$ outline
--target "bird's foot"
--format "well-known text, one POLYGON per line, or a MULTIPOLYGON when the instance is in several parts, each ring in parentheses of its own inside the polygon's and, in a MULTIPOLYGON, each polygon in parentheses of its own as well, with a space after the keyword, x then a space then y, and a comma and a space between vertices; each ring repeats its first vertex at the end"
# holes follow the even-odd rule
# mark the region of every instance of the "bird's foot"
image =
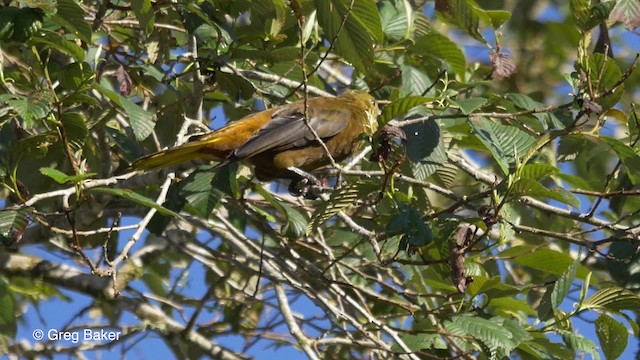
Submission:
POLYGON ((289 192, 294 196, 303 196, 307 199, 314 200, 318 198, 323 193, 327 192, 329 189, 323 185, 316 177, 302 170, 295 168, 290 168, 289 170, 295 173, 299 177, 292 180, 289 186, 289 192))
POLYGON ((320 195, 329 191, 329 188, 323 186, 319 183, 316 183, 306 178, 301 178, 292 180, 288 188, 291 195, 296 196, 302 196, 307 199, 312 200, 318 199, 320 195))

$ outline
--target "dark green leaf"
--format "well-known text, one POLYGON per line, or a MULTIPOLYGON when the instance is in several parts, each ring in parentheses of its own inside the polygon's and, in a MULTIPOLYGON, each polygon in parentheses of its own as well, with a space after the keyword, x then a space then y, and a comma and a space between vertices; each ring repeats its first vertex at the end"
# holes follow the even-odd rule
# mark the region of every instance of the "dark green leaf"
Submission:
POLYGON ((62 126, 64 130, 64 135, 66 139, 75 149, 79 149, 83 147, 86 139, 88 137, 89 131, 87 127, 86 120, 83 115, 83 114, 75 112, 68 112, 63 114, 61 120, 62 126))
POLYGON ((18 315, 17 317, 15 302, 9 288, 9 284, 5 281, 3 277, 0 277, 0 334, 12 338, 16 337, 17 327, 17 323, 18 315))
POLYGON ((601 314, 595 322, 596 331, 605 359, 610 360, 614 360, 620 357, 626 348, 627 347, 629 334, 625 326, 621 323, 617 321, 605 314, 601 314))
POLYGON ((437 0, 435 8, 438 14, 442 16, 447 21, 457 26, 461 29, 465 31, 474 38, 479 41, 486 43, 486 41, 480 33, 479 30, 480 15, 487 17, 483 10, 478 8, 474 1, 470 0, 437 0))
POLYGON ((432 98, 429 98, 417 96, 408 96, 403 98, 396 100, 392 102, 383 109, 380 119, 381 124, 385 124, 394 119, 399 119, 415 107, 423 105, 433 100, 432 98))
POLYGON ((85 55, 84 50, 73 42, 74 41, 67 40, 59 34, 46 31, 42 36, 32 37, 31 42, 39 43, 47 45, 51 48, 69 56, 73 57, 77 62, 81 62, 85 60, 85 55))
POLYGON ((158 204, 154 201, 129 189, 121 189, 98 187, 94 188, 88 189, 88 191, 93 192, 105 193, 123 198, 134 202, 145 207, 151 208, 155 209, 158 213, 169 216, 180 218, 180 215, 158 204))
POLYGON ((611 138, 604 136, 598 138, 603 142, 610 146, 615 153, 619 156, 620 160, 624 165, 630 180, 635 185, 640 184, 640 156, 630 147, 619 140, 611 138))
MULTIPOLYGON (((54 17, 55 21, 68 29, 86 43, 90 43, 91 41, 92 30, 88 22, 84 20, 85 13, 75 0, 57 0, 57 13, 54 17)), ((76 58, 76 60, 81 61, 83 60, 76 58)))
POLYGON ((581 258, 577 257, 568 269, 560 277, 555 283, 551 295, 551 304, 554 310, 558 309, 568 294, 571 287, 575 279, 577 269, 580 263, 580 259, 581 258))
POLYGON ((479 118, 473 118, 469 119, 469 123, 476 137, 487 147, 502 170, 505 174, 509 174, 509 164, 514 163, 516 159, 522 159, 527 153, 530 147, 535 141, 534 137, 514 126, 504 125, 481 117, 479 118))
POLYGON ((435 65, 440 67, 444 66, 462 78, 465 74, 466 62, 464 54, 458 45, 443 35, 435 33, 431 33, 415 39, 415 44, 409 47, 407 51, 412 54, 423 59, 434 62, 435 65))
POLYGON ((131 0, 132 9, 140 23, 140 25, 148 34, 152 31, 154 27, 154 14, 152 5, 150 0, 131 0))

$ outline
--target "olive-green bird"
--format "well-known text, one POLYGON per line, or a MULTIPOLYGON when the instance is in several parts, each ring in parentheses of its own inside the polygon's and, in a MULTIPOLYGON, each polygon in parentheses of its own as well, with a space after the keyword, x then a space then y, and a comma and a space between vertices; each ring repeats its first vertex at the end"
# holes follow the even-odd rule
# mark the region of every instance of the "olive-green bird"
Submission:
POLYGON ((253 165, 256 177, 263 182, 277 178, 297 180, 307 178, 307 172, 331 164, 326 152, 308 127, 312 127, 324 143, 335 161, 339 162, 350 156, 361 144, 360 134, 372 135, 378 128, 376 100, 368 93, 357 91, 348 91, 337 97, 316 97, 307 99, 308 126, 304 120, 304 101, 302 100, 253 114, 231 123, 220 129, 195 138, 180 146, 143 157, 132 163, 132 170, 144 170, 169 166, 196 159, 207 159, 221 162, 221 165, 236 161, 245 161, 253 165))

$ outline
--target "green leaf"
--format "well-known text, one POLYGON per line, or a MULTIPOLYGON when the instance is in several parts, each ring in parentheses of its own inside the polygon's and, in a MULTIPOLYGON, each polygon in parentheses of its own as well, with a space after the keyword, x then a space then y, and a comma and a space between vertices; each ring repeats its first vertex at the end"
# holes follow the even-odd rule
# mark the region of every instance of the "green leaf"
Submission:
POLYGON ((77 149, 83 148, 86 138, 88 137, 89 131, 87 127, 86 120, 83 114, 76 112, 67 112, 62 115, 61 120, 62 126, 64 130, 64 135, 67 141, 73 146, 77 149))
POLYGON ((463 114, 468 115, 474 111, 480 108, 487 103, 488 100, 484 98, 465 98, 467 99, 450 100, 459 107, 463 114))
POLYGON ((9 285, 3 277, 0 277, 0 334, 11 338, 15 338, 17 331, 17 321, 18 317, 16 311, 16 305, 9 288, 9 285))
POLYGON ((49 177, 55 181, 60 184, 63 184, 69 181, 70 176, 56 169, 48 167, 43 167, 39 169, 40 173, 44 175, 49 177))
POLYGON ((518 175, 522 178, 530 179, 535 181, 539 181, 551 176, 558 174, 560 172, 559 169, 551 165, 538 163, 534 163, 532 164, 528 164, 521 167, 518 175))
POLYGON ((366 0, 354 0, 352 10, 348 11, 352 0, 314 0, 318 15, 318 21, 322 28, 326 39, 331 42, 337 36, 335 44, 336 51, 340 54, 358 70, 365 73, 373 63, 373 52, 374 40, 378 42, 382 40, 384 34, 381 27, 379 15, 374 2, 366 0), (342 29, 339 28, 346 16, 346 20, 342 29))
POLYGON ((620 357, 626 348, 627 347, 629 334, 625 326, 621 323, 617 321, 605 314, 601 314, 595 322, 596 333, 598 337, 605 359, 610 360, 614 360, 620 357))
POLYGON ((30 41, 34 43, 39 43, 47 45, 51 48, 69 56, 73 57, 77 62, 82 62, 85 58, 85 54, 83 49, 72 41, 66 39, 59 34, 51 32, 45 31, 42 36, 32 37, 30 41))
MULTIPOLYGON (((57 0, 57 14, 53 16, 54 21, 68 29, 86 43, 91 43, 92 30, 88 22, 84 20, 85 13, 75 0, 57 0)), ((78 59, 76 60, 80 61, 82 60, 78 59)))
MULTIPOLYGON (((567 254, 549 249, 545 248, 541 248, 532 253, 528 253, 517 257, 513 260, 514 263, 538 270, 548 274, 557 275, 561 275, 573 264, 574 260, 567 254)), ((588 270, 583 266, 579 264, 576 274, 577 278, 583 279, 588 275, 588 270)))
POLYGON ((394 119, 400 119, 413 108, 423 105, 433 100, 432 98, 423 97, 417 96, 408 96, 403 98, 396 100, 392 102, 383 109, 379 119, 381 124, 385 124, 394 119))
POLYGON ((16 237, 20 237, 28 223, 28 216, 31 209, 29 208, 22 208, 18 209, 4 209, 0 210, 0 237, 6 239, 15 240, 16 237))
POLYGON ((504 23, 511 19, 511 13, 507 11, 499 10, 485 10, 486 15, 488 16, 491 22, 491 26, 495 29, 499 29, 504 23))
POLYGON ((469 121, 474 134, 489 150, 498 164, 505 174, 509 174, 509 164, 514 163, 516 158, 523 158, 535 140, 535 138, 514 126, 504 125, 489 120, 483 117, 477 118, 470 118, 469 121))
MULTIPOLYGON (((421 334, 417 335, 405 334, 400 336, 407 347, 411 350, 415 352, 426 349, 447 349, 447 345, 442 339, 441 334, 421 334)), ((402 349, 398 345, 394 343, 392 347, 392 351, 398 352, 402 352, 402 349)))
POLYGON ((450 321, 445 321, 445 329, 453 335, 465 336, 469 336, 478 340, 484 345, 494 354, 499 351, 504 355, 497 358, 507 356, 524 341, 529 340, 531 337, 523 328, 513 321, 499 317, 495 317, 489 320, 479 317, 463 316, 456 316, 450 321))
POLYGON ((286 215, 286 223, 282 230, 285 235, 290 238, 294 239, 298 239, 306 235, 307 231, 308 224, 306 218, 298 211, 287 205, 283 203, 280 203, 280 207, 286 215))
POLYGON ((332 192, 329 199, 327 201, 323 201, 321 205, 317 207, 312 216, 308 227, 305 233, 310 234, 328 220, 339 212, 355 204, 358 199, 364 199, 370 194, 381 191, 380 185, 370 183, 359 182, 339 189, 332 192))
POLYGON ((421 247, 429 243, 434 239, 430 228, 422 219, 418 211, 412 207, 401 204, 398 212, 391 218, 387 224, 386 230, 389 235, 392 236, 400 234, 404 234, 402 238, 402 242, 407 245, 411 245, 417 247, 421 247))
POLYGON ((42 27, 42 22, 44 17, 44 13, 41 9, 25 7, 26 8, 21 8, 14 18, 14 30, 12 40, 23 43, 32 37, 32 35, 42 27))
POLYGON ((141 27, 148 33, 152 33, 154 26, 154 14, 152 5, 150 0, 133 0, 131 2, 132 8, 139 22, 141 27))
POLYGON ((629 310, 636 311, 640 311, 640 297, 627 289, 614 287, 612 288, 607 288, 599 290, 583 303, 582 310, 587 309, 601 309, 613 311, 629 310))
POLYGON ((590 0, 570 0, 570 9, 576 23, 581 31, 584 32, 588 31, 590 29, 587 24, 590 16, 590 0))
POLYGON ((619 156, 620 160, 624 165, 630 180, 635 185, 640 184, 640 156, 630 147, 619 140, 603 136, 598 138, 603 142, 610 146, 613 151, 619 156))
POLYGON ((0 95, 0 103, 4 102, 16 112, 24 121, 26 129, 31 129, 34 125, 34 121, 46 117, 50 111, 51 103, 47 92, 40 92, 32 95, 24 96, 20 95, 6 94, 0 95))
POLYGON ((606 1, 598 3, 590 8, 588 17, 586 21, 583 25, 585 31, 592 29, 600 24, 605 22, 608 18, 613 9, 616 4, 616 1, 606 1))
POLYGON ((180 218, 182 217, 180 215, 158 204, 154 201, 146 197, 131 190, 127 189, 121 189, 98 187, 94 188, 88 189, 88 191, 93 192, 104 193, 120 197, 134 202, 145 207, 152 208, 156 210, 159 214, 180 218))
POLYGON ((386 0, 378 3, 379 13, 380 11, 381 27, 385 34, 392 40, 398 40, 405 39, 410 37, 414 19, 413 9, 404 1, 396 1, 386 0))
POLYGON ((577 209, 580 209, 580 201, 578 197, 564 188, 560 188, 548 189, 535 180, 525 178, 521 178, 512 185, 510 195, 515 197, 528 196, 540 199, 549 198, 569 205, 577 209))
POLYGON ((479 28, 480 16, 486 16, 483 10, 478 8, 473 0, 437 0, 435 9, 438 15, 442 16, 444 20, 457 26, 461 29, 465 31, 474 38, 479 41, 486 43, 486 41, 480 33, 479 28))
POLYGON ((406 49, 409 53, 430 62, 434 63, 435 66, 442 67, 443 65, 462 78, 466 70, 466 62, 464 54, 458 45, 445 36, 437 33, 432 33, 416 38, 415 44, 406 49))
POLYGON ((94 78, 94 74, 89 64, 85 62, 74 62, 63 67, 57 74, 58 80, 62 86, 69 90, 77 91, 90 86, 94 78))
MULTIPOLYGON (((589 56, 587 72, 591 82, 591 86, 596 94, 601 94, 612 89, 622 78, 622 72, 613 59, 609 58, 603 54, 595 53, 589 56)), ((597 97, 596 102, 602 106, 602 111, 605 112, 616 105, 624 94, 624 84, 621 84, 610 94, 604 97, 597 97)))
POLYGON ((597 347, 593 341, 577 333, 566 331, 559 331, 563 339, 568 346, 575 351, 583 352, 589 354, 594 360, 598 360, 600 359, 597 347))
POLYGON ((405 126, 404 129, 407 139, 407 155, 412 162, 430 161, 426 159, 437 151, 439 156, 436 162, 441 165, 446 160, 440 127, 436 121, 433 120, 405 126))
POLYGON ((554 311, 558 309, 565 298, 568 294, 571 287, 575 279, 577 269, 580 264, 580 257, 578 256, 567 270, 560 277, 555 283, 551 295, 551 303, 554 311))
MULTIPOLYGON (((401 76, 402 78, 402 88, 409 94, 424 94, 431 85, 431 81, 424 71, 422 71, 410 65, 404 63, 400 65, 401 76)), ((433 90, 429 91, 433 93, 433 90)))
MULTIPOLYGON (((519 93, 510 93, 505 96, 515 107, 525 110, 543 109, 545 106, 544 104, 533 100, 532 98, 527 95, 519 93)), ((550 112, 539 112, 537 113, 531 114, 538 119, 545 128, 559 128, 564 127, 563 123, 558 118, 556 115, 550 112)))
POLYGON ((123 110, 129 119, 131 127, 136 138, 136 140, 140 141, 144 140, 152 133, 155 126, 155 114, 145 110, 141 107, 128 99, 96 83, 95 88, 123 110))

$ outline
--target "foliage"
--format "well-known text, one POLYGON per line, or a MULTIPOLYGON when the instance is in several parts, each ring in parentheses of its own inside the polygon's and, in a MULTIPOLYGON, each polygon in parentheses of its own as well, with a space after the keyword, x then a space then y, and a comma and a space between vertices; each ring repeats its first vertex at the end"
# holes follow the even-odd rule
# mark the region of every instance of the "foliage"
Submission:
POLYGON ((72 290, 91 298, 91 305, 69 316, 64 329, 115 328, 143 349, 150 333, 155 334, 175 357, 241 359, 259 354, 265 346, 295 348, 310 358, 573 358, 582 353, 615 360, 628 348, 629 332, 638 337, 639 283, 637 274, 640 227, 640 120, 636 106, 639 77, 626 35, 640 23, 638 1, 538 1, 410 0, 207 0, 196 2, 25 0, 4 2, 0 10, 0 169, 4 207, 0 212, 0 351, 17 356, 89 353, 112 347, 133 351, 121 341, 80 343, 18 340, 20 328, 28 328, 27 318, 48 300, 78 302, 61 290, 72 290), (244 164, 218 168, 201 162, 144 174, 128 172, 128 165, 139 156, 186 141, 211 123, 217 127, 257 110, 307 96, 335 94, 347 88, 371 91, 381 104, 380 135, 369 140, 375 156, 360 156, 350 165, 317 174, 328 178, 332 192, 319 200, 298 200, 276 186, 258 182, 244 164), (590 338, 575 331, 579 315, 597 315, 590 338), (230 346, 229 334, 238 335, 242 346, 230 346))

